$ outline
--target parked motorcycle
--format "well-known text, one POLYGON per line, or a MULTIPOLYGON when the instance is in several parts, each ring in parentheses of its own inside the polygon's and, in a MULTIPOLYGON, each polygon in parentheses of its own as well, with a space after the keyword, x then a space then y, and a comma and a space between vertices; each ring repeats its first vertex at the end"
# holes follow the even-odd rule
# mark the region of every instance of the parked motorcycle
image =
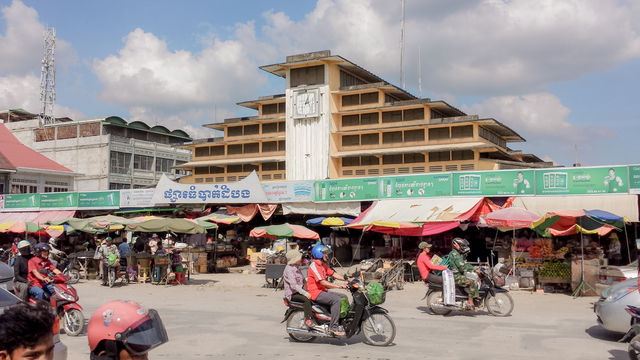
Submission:
MULTIPOLYGON (((476 308, 480 308, 485 307, 491 315, 502 317, 510 315, 514 307, 514 302, 508 291, 496 285, 491 276, 487 273, 485 269, 481 269, 479 276, 479 298, 474 300, 474 304, 476 308)), ((467 302, 468 296, 466 292, 458 286, 456 286, 455 305, 445 305, 443 298, 443 289, 441 284, 428 283, 428 288, 425 296, 428 308, 435 314, 440 315, 446 315, 453 311, 471 311, 472 309, 467 302)))
MULTIPOLYGON (((348 282, 348 288, 352 295, 353 300, 345 316, 340 319, 338 323, 344 328, 346 339, 362 332, 368 344, 376 346, 386 346, 392 343, 396 334, 395 324, 389 315, 387 310, 379 306, 384 302, 384 292, 380 285, 380 292, 373 294, 365 290, 362 283, 358 279, 348 282)), ((317 337, 335 337, 328 325, 331 319, 330 309, 315 302, 312 307, 315 320, 318 326, 311 328, 307 328, 301 302, 290 301, 285 298, 284 302, 287 307, 282 323, 286 321, 286 331, 293 340, 299 342, 311 342, 317 337)))
POLYGON ((629 358, 632 360, 640 360, 640 307, 630 306, 632 305, 627 305, 626 311, 632 316, 630 321, 631 327, 627 333, 623 337, 619 342, 624 342, 629 341, 628 350, 629 358))
MULTIPOLYGON (((61 274, 55 275, 51 272, 48 277, 53 280, 53 287, 54 293, 50 296, 49 301, 56 314, 62 321, 64 329, 67 335, 74 336, 78 336, 82 331, 84 327, 84 316, 82 312, 83 308, 77 303, 79 299, 76 289, 67 283, 67 278, 61 274)), ((30 302, 34 302, 34 299, 30 298, 30 302)))
POLYGON ((67 256, 67 255, 63 253, 58 262, 57 268, 68 278, 68 284, 75 284, 79 282, 80 278, 80 272, 78 268, 77 261, 75 254, 71 254, 67 256))

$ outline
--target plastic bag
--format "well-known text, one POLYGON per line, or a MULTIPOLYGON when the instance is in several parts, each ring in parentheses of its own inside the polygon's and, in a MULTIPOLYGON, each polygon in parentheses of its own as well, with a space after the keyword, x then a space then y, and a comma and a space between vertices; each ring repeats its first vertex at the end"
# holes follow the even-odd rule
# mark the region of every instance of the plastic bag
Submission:
POLYGON ((341 298, 341 305, 340 314, 340 318, 343 318, 347 316, 349 308, 349 304, 347 299, 345 298, 341 298))
POLYGON ((370 282, 366 287, 367 296, 369 301, 372 305, 377 305, 382 304, 385 300, 385 292, 383 287, 380 283, 376 282, 370 282))

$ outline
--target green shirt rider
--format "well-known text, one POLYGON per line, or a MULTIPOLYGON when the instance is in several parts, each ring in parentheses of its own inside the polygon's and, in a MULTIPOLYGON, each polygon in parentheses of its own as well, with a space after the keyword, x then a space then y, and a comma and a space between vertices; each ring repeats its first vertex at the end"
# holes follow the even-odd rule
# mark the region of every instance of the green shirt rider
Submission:
POLYGON ((466 261, 465 259, 470 250, 469 243, 466 239, 457 237, 452 240, 452 248, 453 248, 449 254, 449 262, 448 267, 453 273, 456 285, 463 287, 469 296, 468 303, 471 308, 474 308, 474 304, 473 299, 479 297, 478 285, 477 281, 472 280, 465 276, 465 272, 476 272, 473 266, 466 261))

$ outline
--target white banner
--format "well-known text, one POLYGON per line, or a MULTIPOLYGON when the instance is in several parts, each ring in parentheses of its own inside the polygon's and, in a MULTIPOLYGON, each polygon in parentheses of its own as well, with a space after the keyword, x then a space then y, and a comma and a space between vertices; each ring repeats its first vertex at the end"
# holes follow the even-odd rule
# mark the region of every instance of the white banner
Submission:
POLYGON ((244 179, 235 183, 221 184, 183 184, 174 182, 164 175, 163 175, 158 184, 153 195, 152 200, 154 204, 179 203, 189 203, 193 204, 212 203, 221 203, 225 204, 240 203, 267 203, 268 200, 255 171, 244 179))
POLYGON ((120 190, 120 208, 140 208, 153 207, 154 203, 152 201, 153 195, 156 189, 152 188, 146 189, 126 189, 120 190))
POLYGON ((269 182, 261 184, 264 190, 270 203, 306 202, 313 202, 313 196, 314 180, 304 180, 302 181, 269 182))

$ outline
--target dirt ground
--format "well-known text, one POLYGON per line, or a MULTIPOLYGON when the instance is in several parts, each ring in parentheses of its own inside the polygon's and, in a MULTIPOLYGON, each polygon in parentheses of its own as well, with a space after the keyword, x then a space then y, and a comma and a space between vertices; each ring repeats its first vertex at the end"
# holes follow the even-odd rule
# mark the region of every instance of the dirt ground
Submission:
MULTIPOLYGON (((159 311, 167 329, 170 341, 151 352, 150 359, 188 359, 221 358, 226 359, 318 358, 373 359, 416 359, 421 358, 452 359, 627 359, 626 344, 617 343, 618 336, 607 332, 598 326, 592 308, 596 297, 574 298, 567 295, 511 292, 516 304, 512 317, 496 318, 483 311, 474 314, 456 313, 444 317, 429 314, 423 301, 425 286, 419 282, 407 284, 404 290, 388 292, 384 307, 389 310, 398 331, 392 346, 381 348, 364 344, 360 335, 345 341, 334 339, 321 339, 311 343, 297 343, 290 341, 281 322, 285 309, 282 300, 283 292, 261 287, 265 282, 264 275, 256 274, 228 273, 224 274, 201 274, 193 276, 187 286, 159 286, 148 284, 132 284, 110 288, 102 287, 96 280, 82 281, 76 286, 87 322, 95 309, 104 302, 116 299, 134 300, 159 311)), ((88 359, 89 350, 86 335, 75 337, 61 335, 61 339, 69 347, 69 360, 88 359)))

